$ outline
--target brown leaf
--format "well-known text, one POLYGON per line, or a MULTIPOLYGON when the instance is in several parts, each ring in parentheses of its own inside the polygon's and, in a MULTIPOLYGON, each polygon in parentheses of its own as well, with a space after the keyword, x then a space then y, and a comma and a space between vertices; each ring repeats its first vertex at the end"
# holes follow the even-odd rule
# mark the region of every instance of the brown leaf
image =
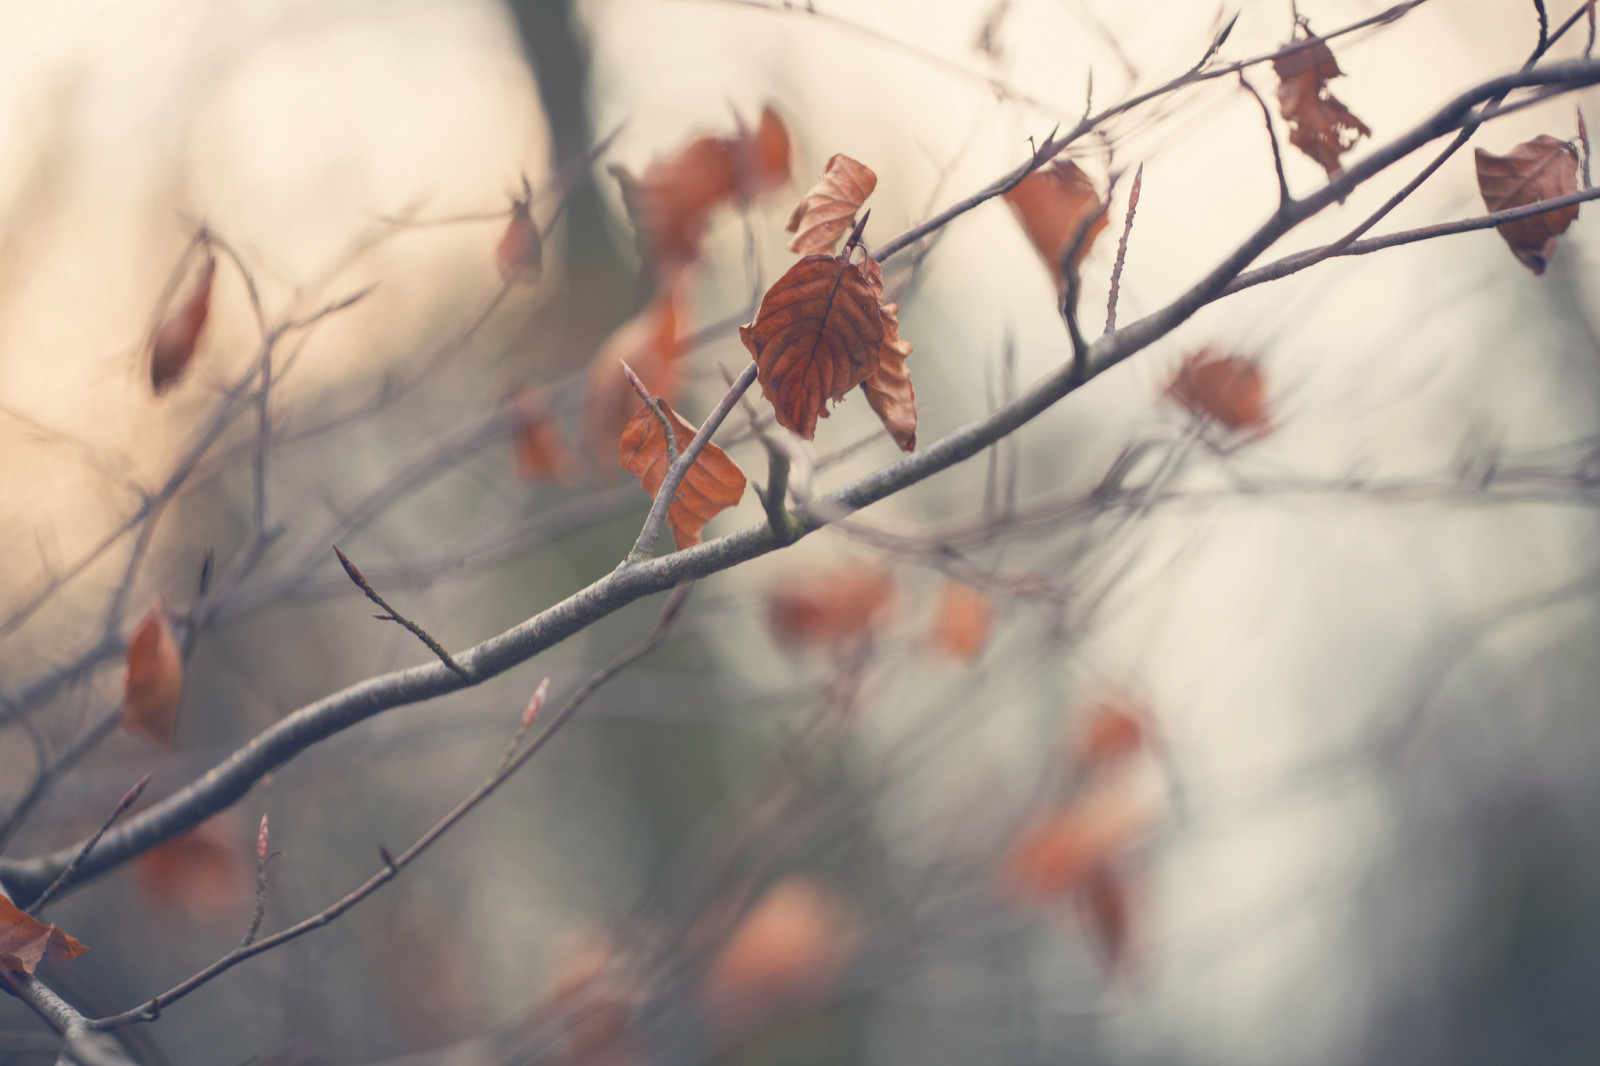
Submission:
MULTIPOLYGON (((667 511, 667 520, 679 549, 700 544, 703 526, 724 509, 739 503, 747 482, 741 470, 721 448, 709 442, 686 473, 667 511)), ((621 435, 620 465, 638 478, 653 499, 665 479, 668 466, 667 439, 660 422, 652 411, 642 405, 621 435)), ((658 397, 658 401, 672 426, 679 450, 686 449, 697 430, 682 420, 665 400, 658 397)))
POLYGON ((532 219, 528 199, 518 199, 513 205, 511 215, 496 250, 496 263, 500 274, 507 282, 518 281, 536 282, 542 274, 542 239, 539 229, 532 219))
POLYGON ((950 657, 968 661, 976 659, 988 642, 994 615, 993 605, 988 595, 968 584, 951 579, 944 584, 937 609, 930 642, 935 649, 950 657))
POLYGON ((52 924, 48 925, 39 921, 18 908, 7 898, 0 896, 0 969, 16 973, 33 974, 41 961, 46 957, 62 961, 73 959, 85 951, 84 945, 52 924))
POLYGON ((1100 787, 1044 811, 1026 825, 1010 847, 1002 871, 1002 881, 1016 897, 1031 903, 1054 903, 1082 889, 1087 878, 1106 866, 1140 839, 1153 820, 1152 806, 1125 788, 1100 787))
POLYGON ((776 112, 767 107, 754 131, 742 130, 733 138, 702 136, 692 140, 674 154, 652 162, 638 179, 619 167, 611 168, 621 185, 627 207, 641 235, 651 262, 664 274, 698 258, 704 227, 715 208, 736 198, 752 199, 783 184, 789 177, 790 144, 787 131, 776 112))
POLYGON ((861 387, 870 405, 899 447, 907 453, 915 449, 917 418, 914 389, 905 360, 913 350, 911 344, 899 337, 898 305, 891 303, 880 306, 885 335, 876 366, 861 387))
POLYGON ((1327 80, 1343 75, 1328 46, 1319 38, 1311 37, 1309 45, 1272 61, 1280 82, 1278 93, 1281 114, 1289 125, 1291 143, 1323 167, 1330 177, 1341 169, 1340 158, 1361 136, 1370 136, 1371 131, 1328 91, 1327 80))
MULTIPOLYGON (((1515 147, 1508 155, 1498 156, 1477 148, 1475 152, 1476 173, 1485 205, 1491 213, 1525 206, 1577 192, 1578 157, 1571 145, 1545 134, 1515 147)), ((1536 275, 1542 274, 1555 247, 1556 239, 1578 218, 1579 208, 1576 204, 1496 227, 1518 259, 1536 275)))
POLYGON ((603 480, 615 476, 611 458, 613 446, 635 413, 643 406, 621 367, 624 361, 634 370, 651 394, 675 401, 680 387, 680 363, 684 353, 682 338, 686 323, 678 295, 681 284, 666 284, 640 313, 621 326, 602 344, 591 362, 585 405, 584 448, 603 480))
POLYGON ((133 865, 142 890, 152 904, 183 914, 228 922, 236 920, 253 895, 253 859, 247 856, 246 845, 250 835, 232 818, 221 814, 137 856, 133 865))
POLYGON ((159 396, 177 382, 194 358, 201 334, 207 321, 215 268, 215 258, 208 249, 192 290, 182 303, 157 327, 150 341, 150 369, 153 392, 159 396))
POLYGON ((180 651, 169 626, 163 605, 158 601, 143 617, 129 642, 126 655, 126 674, 121 723, 125 729, 164 747, 171 748, 175 737, 177 712, 182 689, 183 665, 180 651))
POLYGON ((766 293, 753 324, 739 327, 741 339, 758 364, 758 378, 780 424, 808 440, 814 439, 817 418, 826 416, 825 403, 838 400, 875 371, 886 334, 880 307, 882 292, 881 272, 870 258, 859 267, 846 256, 812 255, 800 259, 766 293))
POLYGON ((566 485, 572 485, 577 479, 578 462, 568 447, 558 419, 549 408, 543 387, 533 385, 525 385, 517 389, 513 399, 518 415, 518 424, 513 436, 513 451, 518 473, 523 481, 531 483, 550 478, 566 485))
POLYGON ((871 169, 848 156, 837 154, 828 159, 823 177, 797 204, 786 224, 786 230, 796 235, 787 243, 788 250, 802 255, 835 253, 838 239, 853 227, 857 212, 875 188, 878 179, 871 169))
POLYGON ((1256 360, 1238 356, 1224 356, 1208 346, 1198 350, 1184 359, 1166 391, 1167 396, 1182 406, 1198 419, 1214 421, 1233 431, 1246 430, 1263 431, 1270 426, 1270 413, 1265 396, 1265 379, 1256 360))
POLYGON ((1018 218, 1026 234, 1049 268, 1059 293, 1065 293, 1066 283, 1062 262, 1082 224, 1087 226, 1082 241, 1070 267, 1076 271, 1107 223, 1107 205, 1102 203, 1090 178, 1071 160, 1058 160, 1031 173, 1003 196, 1018 218))
POLYGON ((891 612, 894 589, 893 574, 877 566, 858 564, 823 573, 809 574, 802 580, 774 592, 769 600, 769 620, 776 636, 783 644, 839 650, 862 641, 887 620, 891 612))
POLYGON ((792 876, 770 886, 739 924, 709 967, 703 988, 716 1029, 726 1038, 746 1033, 813 1004, 833 988, 852 958, 859 939, 855 920, 847 903, 829 886, 807 877, 792 876))

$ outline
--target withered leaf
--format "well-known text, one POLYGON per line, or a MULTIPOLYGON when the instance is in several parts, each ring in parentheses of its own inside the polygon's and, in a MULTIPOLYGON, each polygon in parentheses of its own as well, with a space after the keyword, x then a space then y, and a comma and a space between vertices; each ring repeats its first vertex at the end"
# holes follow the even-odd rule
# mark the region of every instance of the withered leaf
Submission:
POLYGON ((1281 114, 1289 126, 1291 143, 1323 167, 1330 177, 1341 169, 1340 156, 1362 136, 1370 136, 1371 131, 1328 91, 1327 81, 1343 75, 1330 49, 1320 38, 1310 37, 1306 46, 1273 60, 1274 70, 1280 80, 1278 92, 1281 114))
POLYGON ((837 154, 828 159, 823 177, 797 204, 786 224, 786 231, 796 234, 787 245, 789 251, 804 255, 835 252, 838 239, 854 226, 856 213, 875 188, 878 179, 871 169, 848 156, 837 154))
MULTIPOLYGON (((739 503, 747 482, 741 470, 721 447, 708 443, 687 471, 666 513, 678 549, 700 544, 703 526, 724 509, 739 503)), ((620 465, 639 479, 646 492, 654 498, 663 483, 669 465, 666 434, 654 413, 642 404, 622 433, 620 445, 620 465)), ((658 397, 658 402, 672 425, 678 448, 685 449, 698 431, 678 417, 667 401, 658 397)))
POLYGON ((616 468, 610 461, 613 445, 642 403, 628 381, 621 365, 625 361, 635 372, 651 394, 675 401, 680 386, 685 322, 677 283, 668 283, 659 290, 649 305, 612 333, 596 352, 590 367, 584 409, 584 447, 603 481, 614 476, 616 468))
POLYGON ((868 257, 869 266, 852 264, 848 256, 812 255, 800 259, 766 293, 753 324, 740 327, 740 338, 758 364, 758 378, 780 424, 808 440, 814 439, 817 418, 826 416, 825 403, 841 398, 875 371, 886 336, 881 308, 882 274, 868 257))
POLYGON ((1004 195, 1030 240, 1049 268, 1059 293, 1065 293, 1066 285, 1063 262, 1081 226, 1086 228, 1070 269, 1077 270, 1107 223, 1107 205, 1101 201, 1090 178, 1071 160, 1058 160, 1031 173, 1004 195))
POLYGON ((169 626, 163 605, 158 601, 144 616, 129 641, 126 656, 126 673, 121 723, 125 729, 167 748, 172 747, 176 731, 176 717, 182 689, 183 665, 180 651, 169 626))
POLYGON ((150 341, 150 372, 153 391, 158 397, 173 386, 192 362, 208 317, 215 266, 215 256, 207 249, 200 271, 188 296, 157 328, 150 341))
POLYGON ((539 229, 532 219, 529 201, 520 198, 513 205, 511 215, 496 250, 496 262, 500 275, 507 281, 537 281, 542 273, 542 239, 539 229))
POLYGON ((1184 358, 1165 393, 1196 418, 1215 422, 1232 431, 1248 430, 1260 432, 1269 428, 1271 418, 1265 395, 1265 378, 1256 360, 1238 356, 1225 356, 1207 346, 1184 358))
POLYGON ((838 651, 864 641, 890 617, 895 584, 891 573, 875 565, 853 565, 818 574, 808 575, 804 580, 773 591, 769 603, 769 619, 775 635, 781 643, 799 646, 813 646, 838 651))
POLYGON ((578 462, 568 447, 558 419, 549 408, 543 388, 533 385, 523 385, 512 397, 519 418, 513 436, 513 452, 518 473, 523 481, 531 483, 550 478, 564 484, 572 484, 577 478, 578 462))
POLYGON ((913 350, 911 344, 898 336, 898 305, 892 303, 880 306, 885 336, 876 367, 861 386, 871 407, 900 448, 907 453, 915 449, 917 417, 914 391, 906 360, 913 350))
POLYGON ((0 896, 0 969, 16 973, 33 974, 40 962, 47 957, 62 961, 73 959, 85 951, 84 945, 52 924, 42 923, 17 907, 7 898, 0 896))
POLYGON ((764 106, 755 130, 741 129, 730 145, 735 164, 736 187, 739 196, 747 201, 775 190, 788 181, 791 173, 791 144, 787 129, 778 113, 770 106, 764 106))
POLYGON ((969 661, 976 659, 988 642, 994 614, 993 604, 988 595, 973 586, 952 579, 946 582, 940 596, 930 641, 935 650, 953 658, 969 661))
MULTIPOLYGON (((1499 157, 1480 148, 1475 150, 1476 174, 1485 205, 1491 213, 1538 203, 1577 191, 1578 156, 1570 144, 1543 134, 1499 157)), ((1556 240, 1580 214, 1576 204, 1496 227, 1518 259, 1536 275, 1542 274, 1555 247, 1556 240)))

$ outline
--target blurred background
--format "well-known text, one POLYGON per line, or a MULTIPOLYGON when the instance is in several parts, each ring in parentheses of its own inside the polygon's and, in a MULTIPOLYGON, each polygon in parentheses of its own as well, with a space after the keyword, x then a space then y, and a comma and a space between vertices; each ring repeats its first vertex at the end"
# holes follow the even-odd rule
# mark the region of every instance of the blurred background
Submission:
MULTIPOLYGON (((750 1062, 1263 1064, 1600 1062, 1600 753, 1596 488, 1600 481, 1595 236, 1580 218, 1537 278, 1489 230, 1338 261, 1225 299, 1034 421, 1007 443, 785 550, 700 583, 664 644, 602 689, 550 747, 404 875, 329 927, 246 963, 126 1035, 131 1054, 148 1063, 750 1062), (1163 393, 1182 358, 1203 347, 1260 360, 1271 418, 1263 433, 1217 437, 1163 393)), ((690 342, 677 409, 698 423, 748 357, 734 329, 790 262, 783 220, 838 151, 878 172, 866 241, 876 245, 1000 176, 1057 126, 1188 70, 1236 9, 1225 59, 1269 53, 1292 35, 1289 4, 1246 0, 1225 12, 1175 0, 755 4, 729 0, 76 1, 0 8, 0 544, 0 788, 7 859, 38 855, 81 839, 145 771, 158 800, 291 711, 365 677, 429 660, 409 634, 378 621, 327 550, 336 541, 392 600, 453 650, 482 641, 605 575, 630 548, 649 501, 589 435, 595 356, 651 307, 651 275, 612 166, 638 176, 700 135, 739 138, 770 106, 791 138, 789 181, 712 214, 675 325, 690 342), (126 635, 157 597, 180 616, 195 604, 208 552, 216 588, 193 639, 174 749, 114 729, 126 635), (171 392, 151 396, 145 339, 189 282, 198 226, 226 242, 196 363, 171 392), (519 474, 513 389, 536 384, 576 464, 560 477, 519 474), (270 463, 243 393, 263 332, 363 292, 360 301, 285 335, 270 396, 270 463), (542 277, 502 282, 495 250, 525 180, 545 239, 542 277), (39 752, 76 760, 29 799, 39 752)), ((329 905, 421 833, 490 772, 541 677, 559 699, 650 630, 660 597, 624 610, 481 688, 374 717, 297 757, 191 839, 72 892, 48 916, 91 948, 45 977, 90 1015, 144 1002, 236 945, 252 908, 255 824, 271 814, 270 931, 329 905)), ((1259 107, 1223 77, 1121 116, 1068 153, 1111 198, 1111 223, 1083 265, 1085 326, 1097 335, 1133 167, 1145 167, 1121 285, 1120 322, 1158 308, 1270 213, 1277 189, 1259 107)), ((998 200, 963 217, 888 271, 916 384, 923 446, 983 414, 1070 355, 1048 272, 998 200)), ((1539 37, 1532 4, 1434 0, 1396 21, 1336 41, 1340 97, 1382 144, 1468 85, 1519 67, 1539 37)), ((822 492, 900 455, 857 399, 822 423, 812 448, 822 492)), ((1459 152, 1379 229, 1408 228, 1483 211, 1469 156, 1459 152)), ((1334 240, 1398 189, 1427 153, 1303 226, 1273 255, 1334 240)), ((1576 94, 1492 123, 1472 143, 1500 154, 1540 133, 1574 138, 1576 94)), ((0 1062, 50 1062, 55 1047, 17 1002, 0 1002, 0 1062)), ((1380 2, 1305 0, 1297 10, 1321 33, 1380 12, 1380 2)), ((754 480, 765 480, 764 454, 739 410, 718 438, 754 480)), ((1323 171, 1289 151, 1290 187, 1314 190, 1323 171)), ((707 536, 762 520, 753 492, 707 536)), ((1277 81, 1264 66, 1248 75, 1270 102, 1277 81)))

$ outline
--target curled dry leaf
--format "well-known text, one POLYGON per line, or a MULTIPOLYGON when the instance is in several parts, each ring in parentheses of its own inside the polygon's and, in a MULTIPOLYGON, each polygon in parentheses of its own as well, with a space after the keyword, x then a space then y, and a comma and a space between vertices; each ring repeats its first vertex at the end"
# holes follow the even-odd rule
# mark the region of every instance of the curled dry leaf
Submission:
POLYGON ((830 887, 809 877, 792 876, 772 885, 737 926, 712 963, 705 978, 704 992, 714 1025, 725 1038, 749 1032, 816 1002, 833 988, 854 955, 858 939, 857 926, 848 904, 830 887))
POLYGON ((1259 365, 1254 359, 1237 356, 1225 356, 1208 347, 1199 349, 1184 359, 1165 393, 1197 419, 1213 421, 1232 431, 1248 430, 1260 432, 1269 428, 1271 418, 1265 395, 1265 380, 1259 365))
POLYGON ((699 258, 704 225, 718 205, 737 199, 750 200, 785 183, 790 172, 790 144, 787 130, 775 110, 766 107, 755 130, 742 130, 732 138, 699 136, 673 154, 653 161, 638 179, 621 167, 612 167, 651 261, 664 273, 699 258))
POLYGON ((215 256, 207 248, 199 273, 189 294, 159 325, 152 336, 150 344, 150 372, 153 391, 159 396, 173 386, 192 362, 208 317, 215 266, 215 256))
POLYGON ((0 969, 14 973, 33 974, 40 962, 47 957, 61 961, 71 960, 87 950, 84 945, 54 925, 41 922, 15 906, 8 898, 0 894, 0 969))
POLYGON ((802 255, 835 253, 838 239, 853 227, 857 212, 876 187, 877 177, 871 169, 848 156, 837 154, 828 159, 823 177, 797 204, 786 224, 786 230, 796 235, 787 244, 788 250, 802 255))
POLYGON ((808 441, 814 438, 817 419, 826 416, 825 406, 866 380, 876 368, 886 335, 880 305, 882 294, 881 271, 870 257, 858 266, 846 256, 808 255, 797 262, 766 292, 753 324, 740 327, 740 338, 758 364, 758 378, 780 424, 808 441))
POLYGON ((558 419, 550 409, 543 388, 535 385, 525 385, 517 389, 513 398, 518 420, 513 436, 513 453, 518 473, 523 481, 532 483, 550 478, 568 486, 577 480, 578 462, 568 447, 558 419))
MULTIPOLYGON (((1577 191, 1578 156, 1571 145, 1544 134, 1520 145, 1503 157, 1479 149, 1475 150, 1476 173, 1485 205, 1491 213, 1538 203, 1577 191)), ((1518 259, 1536 275, 1542 274, 1555 247, 1556 240, 1577 218, 1580 210, 1576 204, 1496 227, 1518 259)))
POLYGON ((145 615, 133 633, 127 648, 124 697, 121 712, 121 723, 125 729, 167 748, 172 748, 175 736, 177 712, 182 691, 183 673, 182 657, 167 620, 163 605, 158 601, 145 615))
POLYGON ((530 204, 527 199, 519 199, 514 202, 509 220, 496 250, 496 263, 501 277, 508 282, 519 281, 537 282, 542 274, 542 236, 531 216, 530 204))
POLYGON ((988 642, 994 615, 993 605, 989 596, 971 585, 951 579, 946 581, 940 596, 930 640, 932 647, 944 655, 967 661, 976 659, 988 642))
POLYGON ((1340 156, 1362 136, 1370 136, 1371 131, 1328 91, 1327 81, 1343 75, 1330 49, 1320 38, 1310 37, 1307 45, 1274 60, 1273 65, 1280 82, 1278 93, 1281 114, 1289 126, 1290 143, 1321 165, 1331 177, 1341 169, 1340 156))
POLYGON ((213 818, 141 854, 134 862, 135 873, 146 898, 155 906, 188 915, 224 922, 234 921, 252 898, 255 862, 246 845, 251 834, 226 813, 213 818))
POLYGON ((791 586, 774 591, 769 600, 769 620, 775 635, 782 644, 840 650, 865 640, 890 618, 894 591, 894 581, 890 572, 874 565, 855 565, 803 577, 791 586))
POLYGON ((911 344, 899 337, 898 304, 890 303, 879 307, 884 329, 884 341, 879 351, 877 365, 861 386, 869 404, 899 447, 907 453, 915 449, 917 418, 915 395, 906 360, 913 350, 911 344))
POLYGON ((686 325, 679 296, 682 282, 665 285, 639 314, 622 325, 602 344, 591 362, 585 401, 584 445, 602 480, 615 475, 610 458, 614 444, 634 414, 644 406, 627 379, 621 364, 626 361, 653 395, 676 400, 680 384, 680 363, 685 352, 682 337, 686 325))
POLYGON ((1063 262, 1082 226, 1083 236, 1070 268, 1077 270, 1107 223, 1107 205, 1102 202, 1089 177, 1071 160, 1058 160, 1031 173, 1004 195, 1030 240, 1050 270, 1059 292, 1064 294, 1066 286, 1063 262))
MULTIPOLYGON (((687 471, 666 514, 678 549, 700 544, 703 526, 723 510, 738 503, 746 487, 746 477, 725 451, 713 444, 708 443, 687 471)), ((655 413, 642 405, 621 435, 620 466, 635 475, 652 498, 658 493, 669 466, 666 435, 655 413)), ((682 420, 664 399, 656 399, 672 426, 679 450, 687 447, 697 430, 682 420)))

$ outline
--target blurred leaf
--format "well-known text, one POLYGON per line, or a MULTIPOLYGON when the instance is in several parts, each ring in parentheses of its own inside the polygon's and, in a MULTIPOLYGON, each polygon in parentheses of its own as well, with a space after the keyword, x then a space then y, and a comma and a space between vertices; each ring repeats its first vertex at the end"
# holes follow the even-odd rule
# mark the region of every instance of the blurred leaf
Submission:
POLYGON ((153 390, 158 397, 175 384, 192 361, 208 317, 216 259, 208 249, 191 292, 184 300, 156 329, 150 341, 150 371, 153 390))
POLYGON ((889 572, 877 566, 859 564, 825 572, 797 575, 793 583, 773 592, 769 602, 769 616, 772 628, 782 643, 813 646, 837 650, 865 639, 889 618, 895 582, 889 572))
POLYGON ((232 818, 223 813, 139 855, 132 864, 144 894, 153 904, 188 915, 228 921, 238 917, 253 897, 254 864, 245 847, 251 834, 243 832, 232 818))
POLYGON ((1185 357, 1165 393, 1197 419, 1214 421, 1233 431, 1245 430, 1264 431, 1270 426, 1270 413, 1265 397, 1265 379, 1256 360, 1237 356, 1224 356, 1208 346, 1185 357))
POLYGON ((993 621, 994 607, 988 595, 968 584, 952 579, 944 583, 936 611, 930 642, 935 649, 947 656, 968 661, 976 659, 988 642, 993 621))
POLYGON ((1107 223, 1107 205, 1102 203, 1090 178, 1071 160, 1058 160, 1029 174, 1004 195, 1027 235, 1051 272, 1059 294, 1067 290, 1062 262, 1081 226, 1085 227, 1083 239, 1071 263, 1071 269, 1077 270, 1107 223))
POLYGON ((183 666, 181 655, 168 623, 163 605, 158 601, 144 616, 129 642, 126 655, 126 673, 121 723, 125 729, 169 749, 173 746, 176 730, 176 718, 182 690, 183 666))

